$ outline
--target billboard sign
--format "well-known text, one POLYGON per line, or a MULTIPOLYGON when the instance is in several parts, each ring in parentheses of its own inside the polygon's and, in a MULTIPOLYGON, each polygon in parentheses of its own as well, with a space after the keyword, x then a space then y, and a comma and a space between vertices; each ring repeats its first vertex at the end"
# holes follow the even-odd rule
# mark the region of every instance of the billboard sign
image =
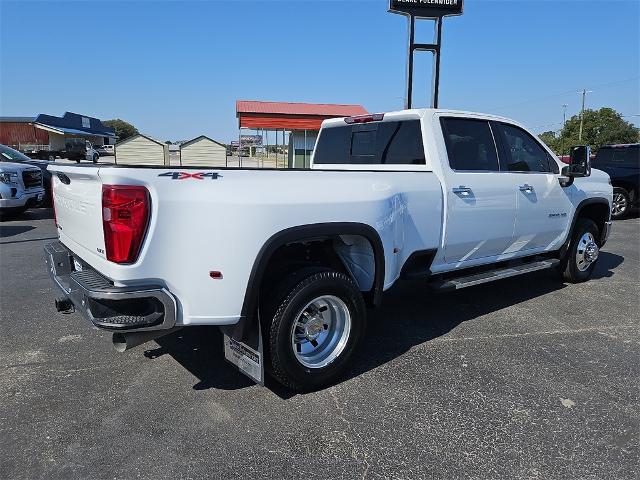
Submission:
POLYGON ((389 11, 393 13, 398 13, 423 18, 437 18, 447 16, 461 15, 463 12, 463 0, 389 0, 389 11))
POLYGON ((262 146, 263 142, 263 138, 262 135, 240 135, 240 141, 243 147, 252 146, 262 146))

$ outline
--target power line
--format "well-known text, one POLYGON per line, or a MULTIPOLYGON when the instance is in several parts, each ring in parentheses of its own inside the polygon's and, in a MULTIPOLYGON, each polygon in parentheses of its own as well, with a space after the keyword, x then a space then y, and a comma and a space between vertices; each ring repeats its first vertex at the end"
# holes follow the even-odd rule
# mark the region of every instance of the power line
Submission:
MULTIPOLYGON (((506 105, 499 107, 489 109, 491 110, 500 110, 529 103, 536 102, 549 99, 567 95, 575 92, 575 89, 571 89, 560 93, 557 93, 542 97, 539 97, 512 104, 506 105)), ((636 76, 628 79, 622 80, 593 85, 587 88, 603 88, 640 79, 640 76, 636 76)))
MULTIPOLYGON (((552 122, 554 123, 549 123, 538 125, 531 127, 532 130, 535 130, 548 127, 563 125, 563 122, 552 122)), ((624 118, 635 117, 640 117, 640 114, 620 114, 620 116, 624 118)))
POLYGON ((551 123, 539 125, 531 127, 532 130, 537 130, 537 129, 549 127, 554 126, 563 125, 563 122, 554 122, 556 123, 551 123))

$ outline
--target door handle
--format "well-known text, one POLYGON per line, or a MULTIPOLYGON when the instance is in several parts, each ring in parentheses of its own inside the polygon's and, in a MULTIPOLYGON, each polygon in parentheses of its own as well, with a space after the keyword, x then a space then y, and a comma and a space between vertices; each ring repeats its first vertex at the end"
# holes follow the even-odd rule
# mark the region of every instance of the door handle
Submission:
POLYGON ((465 196, 469 196, 472 192, 473 191, 469 188, 464 186, 460 186, 458 187, 454 187, 452 190, 453 193, 458 195, 465 196))
POLYGON ((532 193, 533 191, 533 187, 527 184, 526 184, 519 186, 519 190, 526 193, 532 193))

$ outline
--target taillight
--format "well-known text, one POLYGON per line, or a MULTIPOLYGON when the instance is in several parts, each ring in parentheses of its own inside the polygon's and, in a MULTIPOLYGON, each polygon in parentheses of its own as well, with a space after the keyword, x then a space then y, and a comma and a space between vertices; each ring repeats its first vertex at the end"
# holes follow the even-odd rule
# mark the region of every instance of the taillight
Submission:
POLYGON ((147 229, 150 207, 150 199, 148 190, 142 186, 102 185, 102 212, 105 246, 107 259, 116 263, 133 263, 137 258, 147 229))
POLYGON ((343 120, 348 124, 361 123, 367 123, 377 121, 382 121, 384 118, 384 113, 379 113, 377 114, 370 114, 357 116, 347 117, 343 120))

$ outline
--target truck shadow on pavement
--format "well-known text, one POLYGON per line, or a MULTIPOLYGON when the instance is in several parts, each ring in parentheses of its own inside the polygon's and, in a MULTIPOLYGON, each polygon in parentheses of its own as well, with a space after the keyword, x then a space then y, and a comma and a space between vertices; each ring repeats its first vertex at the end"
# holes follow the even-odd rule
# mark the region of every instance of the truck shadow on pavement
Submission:
MULTIPOLYGON (((528 275, 469 288, 463 291, 439 294, 432 291, 421 281, 401 282, 385 293, 381 309, 369 311, 368 331, 361 347, 354 356, 351 367, 339 382, 351 379, 387 363, 398 357, 414 347, 444 335, 463 323, 537 297, 564 289, 567 285, 563 283, 555 272, 539 272, 528 275)), ((156 340, 159 348, 145 350, 144 355, 150 359, 167 354, 172 357, 199 380, 193 387, 196 391, 211 388, 226 390, 235 390, 253 386, 252 382, 224 360, 222 335, 216 327, 192 327, 156 340)), ((602 252, 592 279, 606 278, 614 275, 613 270, 623 263, 623 257, 607 252, 602 252)), ((290 398, 296 394, 288 390, 267 376, 265 385, 282 399, 290 398)))
POLYGON ((13 237, 13 236, 28 232, 35 229, 36 227, 25 225, 0 225, 0 238, 4 238, 13 237))
POLYGON ((185 328, 173 334, 165 336, 155 340, 159 348, 146 350, 143 356, 153 359, 166 354, 172 357, 199 380, 192 388, 196 390, 203 390, 211 388, 226 390, 235 390, 255 385, 252 381, 243 375, 224 359, 223 344, 223 335, 217 327, 204 326, 185 328))
POLYGON ((7 213, 0 215, 0 223, 6 224, 12 222, 27 222, 35 220, 40 220, 53 219, 54 217, 52 208, 42 207, 37 208, 31 208, 24 212, 20 213, 7 213))

